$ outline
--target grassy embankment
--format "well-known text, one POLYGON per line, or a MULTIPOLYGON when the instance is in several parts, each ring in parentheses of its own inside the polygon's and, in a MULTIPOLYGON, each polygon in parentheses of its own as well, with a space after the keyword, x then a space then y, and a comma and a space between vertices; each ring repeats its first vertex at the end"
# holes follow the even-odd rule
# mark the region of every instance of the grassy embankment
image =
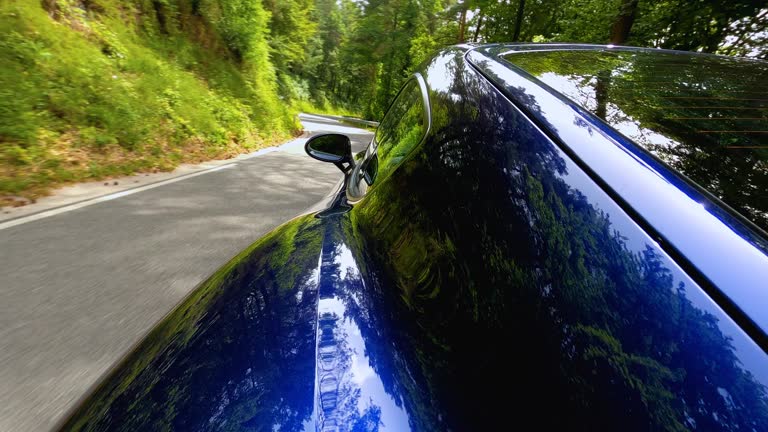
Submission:
POLYGON ((235 15, 215 2, 88 0, 7 1, 0 3, 0 189, 0 205, 23 202, 18 197, 35 198, 47 194, 52 187, 71 182, 91 180, 148 171, 169 170, 181 163, 229 157, 283 140, 296 133, 300 126, 293 115, 300 109, 313 109, 308 103, 285 104, 278 96, 274 70, 269 61, 266 29, 268 16, 258 9, 249 16, 235 15))

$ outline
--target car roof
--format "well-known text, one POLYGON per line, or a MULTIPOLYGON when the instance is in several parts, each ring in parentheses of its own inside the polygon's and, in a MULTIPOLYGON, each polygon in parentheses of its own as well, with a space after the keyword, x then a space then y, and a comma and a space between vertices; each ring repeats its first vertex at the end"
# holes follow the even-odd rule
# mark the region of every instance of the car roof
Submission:
MULTIPOLYGON (((684 60, 681 64, 694 59, 720 59, 716 56, 650 49, 568 44, 499 44, 470 48, 465 57, 521 109, 556 143, 571 156, 677 261, 741 326, 765 347, 768 327, 768 241, 763 231, 734 211, 712 194, 663 161, 598 115, 597 110, 567 92, 577 86, 564 90, 554 87, 547 82, 547 77, 556 84, 557 73, 541 78, 535 73, 548 68, 557 71, 557 61, 563 53, 586 52, 590 61, 597 61, 603 56, 621 59, 621 54, 637 57, 660 55, 684 60), (548 63, 531 73, 524 67, 516 66, 517 60, 508 60, 514 55, 548 63)), ((537 62, 521 60, 528 69, 537 62)), ((582 61, 576 56, 571 56, 570 62, 582 61)), ((586 82, 597 79, 588 75, 586 82)))
POLYGON ((589 49, 555 49, 531 51, 513 51, 499 56, 520 68, 598 117, 613 128, 690 180, 705 189, 739 214, 758 226, 761 232, 768 230, 768 146, 768 93, 765 81, 768 77, 768 63, 731 57, 654 50, 593 48, 589 49))

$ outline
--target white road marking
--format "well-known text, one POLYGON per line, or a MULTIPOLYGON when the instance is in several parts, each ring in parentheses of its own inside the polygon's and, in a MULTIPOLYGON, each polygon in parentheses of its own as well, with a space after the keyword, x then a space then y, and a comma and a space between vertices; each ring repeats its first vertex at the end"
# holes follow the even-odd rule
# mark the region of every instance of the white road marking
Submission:
POLYGON ((209 173, 226 169, 234 168, 238 163, 232 163, 205 170, 161 181, 147 185, 94 198, 68 205, 41 212, 0 223, 0 230, 6 229, 15 226, 67 212, 85 207, 102 202, 113 200, 144 191, 202 175, 209 173))

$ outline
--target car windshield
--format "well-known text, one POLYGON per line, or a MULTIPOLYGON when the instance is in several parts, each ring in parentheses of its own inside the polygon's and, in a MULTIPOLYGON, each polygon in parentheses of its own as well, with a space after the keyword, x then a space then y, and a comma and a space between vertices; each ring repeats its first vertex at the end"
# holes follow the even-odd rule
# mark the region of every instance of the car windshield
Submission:
POLYGON ((604 120, 612 127, 720 199, 764 230, 768 231, 768 62, 703 55, 694 55, 664 51, 642 50, 589 49, 585 50, 556 50, 510 53, 503 55, 504 59, 527 72, 604 120))

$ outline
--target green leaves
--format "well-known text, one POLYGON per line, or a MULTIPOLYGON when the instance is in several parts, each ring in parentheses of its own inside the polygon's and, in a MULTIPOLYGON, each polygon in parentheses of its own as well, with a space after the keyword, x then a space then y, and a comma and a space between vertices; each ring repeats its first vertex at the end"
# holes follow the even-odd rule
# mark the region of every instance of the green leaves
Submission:
POLYGON ((228 47, 238 60, 245 61, 251 58, 261 56, 266 44, 269 15, 264 9, 259 1, 247 0, 202 0, 199 7, 202 14, 217 30, 228 47))
POLYGON ((761 37, 758 30, 768 25, 768 10, 755 0, 691 2, 683 0, 666 0, 658 2, 625 0, 374 0, 365 2, 325 0, 314 0, 310 19, 317 24, 316 33, 310 36, 309 25, 286 27, 288 22, 303 22, 304 16, 298 12, 307 0, 276 1, 266 0, 269 9, 273 11, 271 43, 273 56, 279 71, 297 75, 308 84, 312 99, 321 104, 341 105, 361 112, 366 117, 379 120, 408 75, 438 49, 460 42, 556 41, 605 44, 612 40, 630 45, 659 47, 743 55, 764 56, 768 51, 768 38, 761 37), (295 51, 301 40, 306 44, 302 52, 295 51))
POLYGON ((286 136, 295 126, 289 109, 278 99, 276 75, 270 59, 268 42, 270 14, 255 0, 176 0, 119 2, 115 0, 93 0, 88 2, 48 1, 46 10, 39 2, 7 1, 0 8, 0 101, 0 195, 21 193, 34 198, 54 184, 146 170, 169 169, 181 162, 235 154, 286 136))
MULTIPOLYGON (((129 151, 132 157, 145 158, 145 148, 157 148, 157 140, 168 146, 187 146, 192 139, 217 150, 231 144, 253 146, 255 137, 275 136, 297 127, 292 115, 299 107, 356 113, 375 120, 380 119, 406 79, 440 48, 462 42, 510 42, 519 33, 519 41, 561 41, 606 43, 618 16, 632 0, 268 0, 88 0, 46 0, 39 2, 10 0, 0 7, 0 143, 25 150, 0 159, 9 167, 25 159, 35 168, 38 160, 19 154, 36 154, 43 169, 51 146, 59 146, 55 153, 67 155, 70 148, 129 151)), ((691 2, 684 0, 638 1, 634 19, 626 23, 628 44, 766 57, 768 40, 760 31, 768 24, 768 10, 761 1, 750 0, 691 2)), ((91 161, 92 154, 76 156, 91 161)), ((57 177, 48 175, 44 183, 57 177)))

